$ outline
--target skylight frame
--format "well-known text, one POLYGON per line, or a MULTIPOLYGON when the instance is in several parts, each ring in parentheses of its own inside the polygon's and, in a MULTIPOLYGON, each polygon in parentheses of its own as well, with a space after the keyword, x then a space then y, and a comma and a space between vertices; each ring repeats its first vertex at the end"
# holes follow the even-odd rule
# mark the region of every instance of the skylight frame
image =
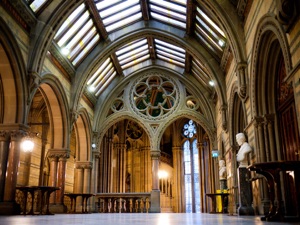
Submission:
POLYGON ((170 25, 174 26, 183 30, 187 29, 186 28, 186 11, 187 13, 186 5, 186 1, 176 1, 156 0, 149 0, 149 5, 150 13, 151 17, 157 20, 170 25))
POLYGON ((114 66, 113 62, 109 56, 99 67, 88 80, 87 82, 87 86, 90 88, 91 86, 93 91, 96 97, 100 95, 100 94, 109 84, 117 74, 117 72, 114 66))
POLYGON ((196 7, 195 23, 195 27, 194 32, 195 33, 197 38, 203 43, 205 47, 212 51, 213 55, 220 60, 221 58, 226 45, 227 40, 225 34, 222 30, 212 18, 198 5, 196 7))
POLYGON ((34 13, 38 13, 49 1, 50 3, 50 0, 26 0, 27 3, 31 9, 34 13))
POLYGON ((121 1, 117 0, 110 0, 98 1, 94 0, 96 7, 105 27, 105 28, 108 33, 111 33, 136 22, 142 20, 142 14, 141 9, 140 0, 121 1))
POLYGON ((179 66, 183 68, 185 67, 185 59, 186 53, 184 49, 170 43, 163 41, 159 39, 154 39, 155 51, 157 58, 158 58, 169 63, 179 66))
POLYGON ((148 43, 146 38, 142 38, 144 39, 138 39, 131 42, 125 45, 121 48, 116 51, 116 55, 119 61, 119 63, 122 69, 125 69, 135 65, 144 61, 150 58, 150 53, 148 43))
POLYGON ((60 48, 62 52, 66 49, 66 56, 75 67, 80 63, 97 44, 100 40, 100 36, 91 15, 86 6, 85 3, 83 3, 75 9, 67 18, 58 30, 54 37, 54 41, 60 48))

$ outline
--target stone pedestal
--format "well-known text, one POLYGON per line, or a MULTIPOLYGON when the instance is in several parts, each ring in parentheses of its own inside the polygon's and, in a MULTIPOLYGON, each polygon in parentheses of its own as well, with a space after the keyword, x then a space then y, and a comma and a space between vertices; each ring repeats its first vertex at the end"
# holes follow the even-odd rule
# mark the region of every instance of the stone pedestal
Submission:
POLYGON ((239 203, 238 214, 241 215, 254 215, 254 210, 252 206, 252 198, 251 183, 247 180, 249 180, 250 176, 248 169, 243 167, 239 167, 237 170, 238 180, 238 187, 239 199, 239 203))
POLYGON ((151 202, 150 213, 159 213, 161 212, 160 201, 160 190, 152 190, 151 195, 151 202))
POLYGON ((227 180, 225 179, 220 179, 220 188, 221 192, 225 190, 227 190, 227 180))

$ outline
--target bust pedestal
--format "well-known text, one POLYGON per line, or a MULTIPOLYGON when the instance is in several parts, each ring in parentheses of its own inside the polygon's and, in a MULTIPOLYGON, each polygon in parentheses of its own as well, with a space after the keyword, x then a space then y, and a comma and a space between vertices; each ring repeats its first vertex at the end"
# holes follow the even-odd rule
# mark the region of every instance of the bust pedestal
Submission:
POLYGON ((238 214, 241 215, 254 215, 254 210, 252 206, 252 198, 251 183, 248 182, 250 176, 249 172, 246 167, 240 167, 237 169, 238 181, 238 187, 239 199, 239 203, 238 214))

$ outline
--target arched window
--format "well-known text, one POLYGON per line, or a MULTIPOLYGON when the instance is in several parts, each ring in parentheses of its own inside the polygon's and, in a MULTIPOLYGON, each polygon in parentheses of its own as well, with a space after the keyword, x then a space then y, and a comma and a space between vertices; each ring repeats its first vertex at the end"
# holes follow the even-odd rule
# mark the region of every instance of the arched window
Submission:
POLYGON ((200 199, 199 166, 199 161, 197 144, 197 140, 195 137, 196 131, 196 127, 193 121, 191 120, 186 124, 184 125, 183 130, 183 135, 188 139, 183 143, 184 159, 184 171, 185 193, 185 203, 187 213, 200 213, 200 199))

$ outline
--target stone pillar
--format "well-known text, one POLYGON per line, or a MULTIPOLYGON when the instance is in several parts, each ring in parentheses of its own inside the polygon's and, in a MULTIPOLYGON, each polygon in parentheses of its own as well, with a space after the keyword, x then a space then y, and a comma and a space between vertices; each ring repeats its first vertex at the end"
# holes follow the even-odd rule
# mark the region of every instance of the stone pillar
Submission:
MULTIPOLYGON (((260 117, 256 117, 254 121, 255 133, 257 137, 258 143, 256 154, 257 158, 257 162, 266 162, 265 150, 264 139, 264 134, 263 129, 264 123, 264 119, 260 117)), ((265 180, 264 179, 260 179, 259 181, 260 183, 259 187, 261 202, 261 207, 263 208, 259 210, 262 211, 264 212, 262 213, 266 213, 269 211, 270 203, 269 194, 267 184, 265 180)))
MULTIPOLYGON (((48 157, 50 161, 50 169, 49 182, 50 186, 57 186, 57 167, 58 161, 57 157, 56 157, 52 155, 48 157)), ((51 204, 54 204, 56 199, 56 192, 53 192, 50 197, 50 200, 49 200, 51 204)))
POLYGON ((91 162, 87 162, 84 167, 84 173, 83 188, 83 193, 90 193, 91 186, 90 183, 92 164, 91 162))
POLYGON ((8 157, 9 148, 9 144, 8 133, 5 131, 0 131, 0 201, 1 203, 4 199, 5 180, 7 163, 8 157))
POLYGON ((10 202, 14 202, 15 200, 15 196, 17 180, 18 169, 19 165, 20 151, 20 144, 21 140, 24 135, 24 132, 20 131, 12 131, 11 134, 11 138, 10 149, 9 149, 7 166, 6 175, 5 187, 4 196, 4 201, 10 202))
POLYGON ((52 186, 56 186, 60 188, 61 189, 51 194, 50 200, 51 206, 50 204, 51 210, 52 212, 57 213, 65 213, 67 212, 67 208, 64 204, 64 194, 65 186, 66 166, 66 162, 67 160, 70 156, 70 150, 68 149, 49 149, 48 153, 48 157, 50 158, 51 165, 50 163, 50 185, 52 186))
MULTIPOLYGON (((98 192, 97 188, 99 173, 99 152, 93 152, 93 161, 92 165, 93 165, 91 177, 91 193, 96 193, 98 192)), ((92 203, 91 202, 92 206, 96 206, 95 198, 93 198, 91 199, 92 203)), ((92 209, 95 212, 99 212, 97 207, 92 209)))
POLYGON ((161 213, 160 200, 159 180, 158 175, 159 165, 160 151, 156 150, 151 150, 150 153, 151 158, 152 162, 152 184, 151 201, 151 205, 150 212, 153 213, 161 213))
POLYGON ((238 179, 239 202, 238 214, 241 215, 254 215, 254 210, 252 206, 252 197, 251 184, 249 181, 250 177, 250 173, 246 167, 239 167, 237 171, 238 179))
MULTIPOLYGON (((20 207, 15 201, 15 197, 18 171, 20 155, 20 145, 22 138, 27 134, 22 130, 12 130, 14 131, 9 131, 8 134, 10 134, 10 144, 8 152, 8 156, 6 151, 3 153, 3 157, 7 157, 6 177, 4 187, 4 191, 3 202, 0 202, 0 214, 9 215, 16 214, 20 214, 20 207)), ((2 146, 5 146, 4 142, 2 146)), ((4 166, 1 167, 4 168, 4 166)))
POLYGON ((173 204, 174 202, 174 212, 178 213, 182 213, 183 211, 183 203, 182 205, 184 194, 182 190, 183 170, 184 172, 183 165, 183 152, 181 147, 172 147, 173 159, 173 167, 175 172, 173 176, 174 184, 173 186, 172 184, 172 194, 174 199, 173 204))

